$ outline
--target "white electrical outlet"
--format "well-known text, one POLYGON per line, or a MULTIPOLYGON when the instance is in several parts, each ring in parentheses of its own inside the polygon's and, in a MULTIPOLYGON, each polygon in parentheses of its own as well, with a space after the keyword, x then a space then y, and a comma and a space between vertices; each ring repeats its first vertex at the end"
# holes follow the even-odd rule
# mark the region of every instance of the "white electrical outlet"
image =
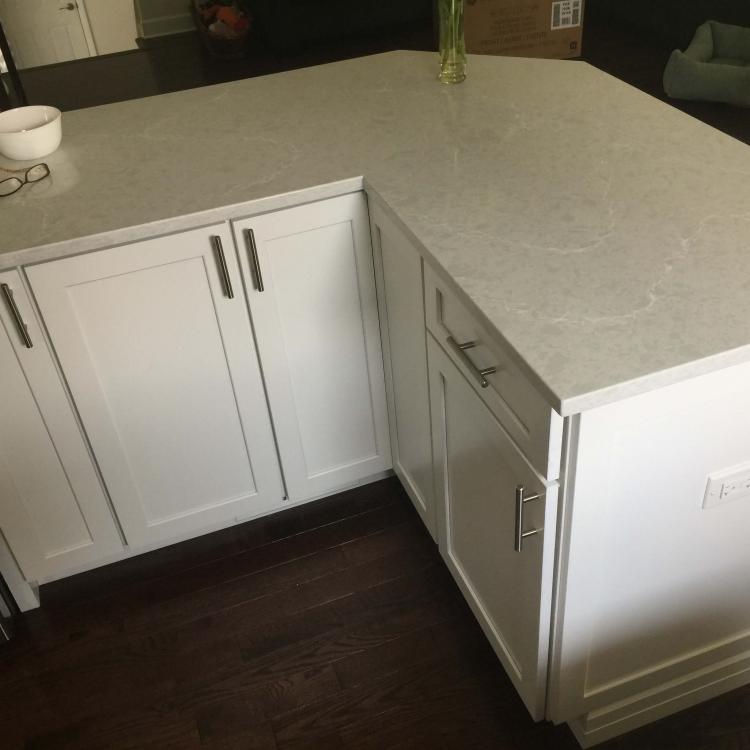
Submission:
POLYGON ((709 475, 704 498, 703 508, 710 508, 722 504, 745 498, 750 498, 750 462, 736 466, 713 473, 709 475))

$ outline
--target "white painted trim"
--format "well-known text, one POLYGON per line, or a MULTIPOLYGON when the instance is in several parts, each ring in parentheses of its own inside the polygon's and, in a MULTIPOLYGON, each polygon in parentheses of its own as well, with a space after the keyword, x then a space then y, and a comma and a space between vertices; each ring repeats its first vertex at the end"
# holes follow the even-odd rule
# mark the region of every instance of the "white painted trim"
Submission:
POLYGON ((90 23, 86 6, 86 0, 77 0, 77 5, 84 35, 90 56, 98 56, 98 52, 90 23))
POLYGON ((580 426, 580 415, 564 418, 559 482, 560 490, 558 501, 557 534, 555 549, 555 568, 553 576, 554 583, 551 610, 550 646, 549 655, 546 703, 546 719, 556 722, 563 720, 559 713, 560 682, 562 675, 562 636, 564 628, 567 571, 570 549, 570 534, 575 482, 576 461, 578 453, 578 438, 580 426))
MULTIPOLYGON (((374 474, 357 481, 345 484, 329 492, 295 502, 285 501, 283 506, 270 512, 262 512, 246 517, 238 517, 196 530, 177 535, 165 541, 154 542, 138 547, 126 547, 123 551, 102 559, 93 564, 80 566, 67 571, 60 577, 51 577, 39 581, 40 585, 101 567, 105 565, 121 561, 149 552, 183 542, 253 520, 283 512, 291 508, 296 507, 349 490, 385 479, 394 475, 393 470, 389 469, 374 474)), ((2 559, 0 555, 0 571, 4 572, 2 559)))
POLYGON ((0 573, 14 598, 17 605, 23 612, 38 608, 40 604, 37 585, 30 583, 25 580, 17 563, 1 531, 0 532, 0 573))
POLYGON ((750 683, 750 651, 740 656, 695 672, 654 689, 646 691, 634 697, 591 712, 568 723, 580 745, 585 749, 632 730, 750 683))
POLYGON ((143 38, 153 38, 182 33, 195 30, 195 24, 192 15, 189 13, 158 17, 150 19, 141 18, 141 30, 143 38))

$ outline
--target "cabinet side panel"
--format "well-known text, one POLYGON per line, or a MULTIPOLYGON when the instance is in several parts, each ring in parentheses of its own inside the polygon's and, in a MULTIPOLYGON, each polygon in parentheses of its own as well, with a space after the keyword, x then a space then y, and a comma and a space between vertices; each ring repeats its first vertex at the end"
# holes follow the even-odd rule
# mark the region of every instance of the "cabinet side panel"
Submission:
POLYGON ((429 393, 423 300, 421 258, 403 239, 393 234, 385 225, 378 225, 377 230, 382 258, 386 313, 391 368, 394 428, 396 440, 395 463, 410 484, 420 511, 430 529, 434 528, 433 474, 429 393))
POLYGON ((750 367, 740 366, 583 414, 581 420, 572 515, 559 682, 565 689, 556 718, 570 718, 662 687, 705 669, 705 683, 712 681, 711 668, 750 653, 750 600, 747 595, 747 574, 750 564, 747 530, 750 526, 750 496, 741 494, 718 505, 705 504, 709 475, 750 462, 750 423, 740 417, 750 412, 750 395, 747 390, 750 367))
POLYGON ((0 322, 0 459, 0 524, 27 578, 33 581, 55 569, 54 558, 91 546, 94 542, 76 498, 9 340, 9 335, 0 322))

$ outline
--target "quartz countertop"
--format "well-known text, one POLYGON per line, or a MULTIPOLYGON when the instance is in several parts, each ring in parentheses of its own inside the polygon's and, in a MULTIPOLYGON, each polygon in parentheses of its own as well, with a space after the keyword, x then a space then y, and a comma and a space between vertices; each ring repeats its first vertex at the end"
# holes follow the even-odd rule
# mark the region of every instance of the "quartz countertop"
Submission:
MULTIPOLYGON (((46 159, 53 176, 0 202, 0 270, 365 188, 398 222, 506 346, 551 405, 565 416, 750 359, 750 148, 582 62, 470 56, 467 82, 450 88, 437 83, 434 53, 397 52, 63 114, 63 146, 46 159)), ((0 157, 0 166, 19 166, 0 157)))

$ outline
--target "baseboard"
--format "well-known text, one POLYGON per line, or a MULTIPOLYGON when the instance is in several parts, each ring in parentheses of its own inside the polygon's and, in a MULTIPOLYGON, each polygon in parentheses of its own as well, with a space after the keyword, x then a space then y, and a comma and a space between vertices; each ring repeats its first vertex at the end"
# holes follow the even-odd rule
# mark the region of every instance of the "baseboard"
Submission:
POLYGON ((19 609, 24 612, 38 608, 40 604, 38 586, 37 582, 27 582, 24 578, 20 568, 1 530, 0 531, 0 572, 19 609))
MULTIPOLYGON (((265 511, 232 518, 195 530, 189 531, 164 540, 155 541, 139 547, 129 547, 93 562, 71 568, 60 575, 42 579, 37 583, 41 585, 52 582, 163 548, 257 519, 285 512, 289 509, 329 497, 336 494, 385 479, 394 475, 393 469, 385 469, 374 474, 332 489, 321 494, 294 501, 285 501, 283 505, 270 511, 265 511)), ((39 606, 39 599, 31 606, 39 606)), ((34 601, 27 597, 30 604, 34 601)))
POLYGON ((146 39, 150 38, 177 34, 195 30, 195 25, 191 12, 187 11, 183 14, 141 19, 141 25, 139 29, 140 36, 146 39))
POLYGON ((568 723, 582 748, 591 747, 612 738, 750 683, 750 651, 681 677, 627 699, 593 711, 568 723))

